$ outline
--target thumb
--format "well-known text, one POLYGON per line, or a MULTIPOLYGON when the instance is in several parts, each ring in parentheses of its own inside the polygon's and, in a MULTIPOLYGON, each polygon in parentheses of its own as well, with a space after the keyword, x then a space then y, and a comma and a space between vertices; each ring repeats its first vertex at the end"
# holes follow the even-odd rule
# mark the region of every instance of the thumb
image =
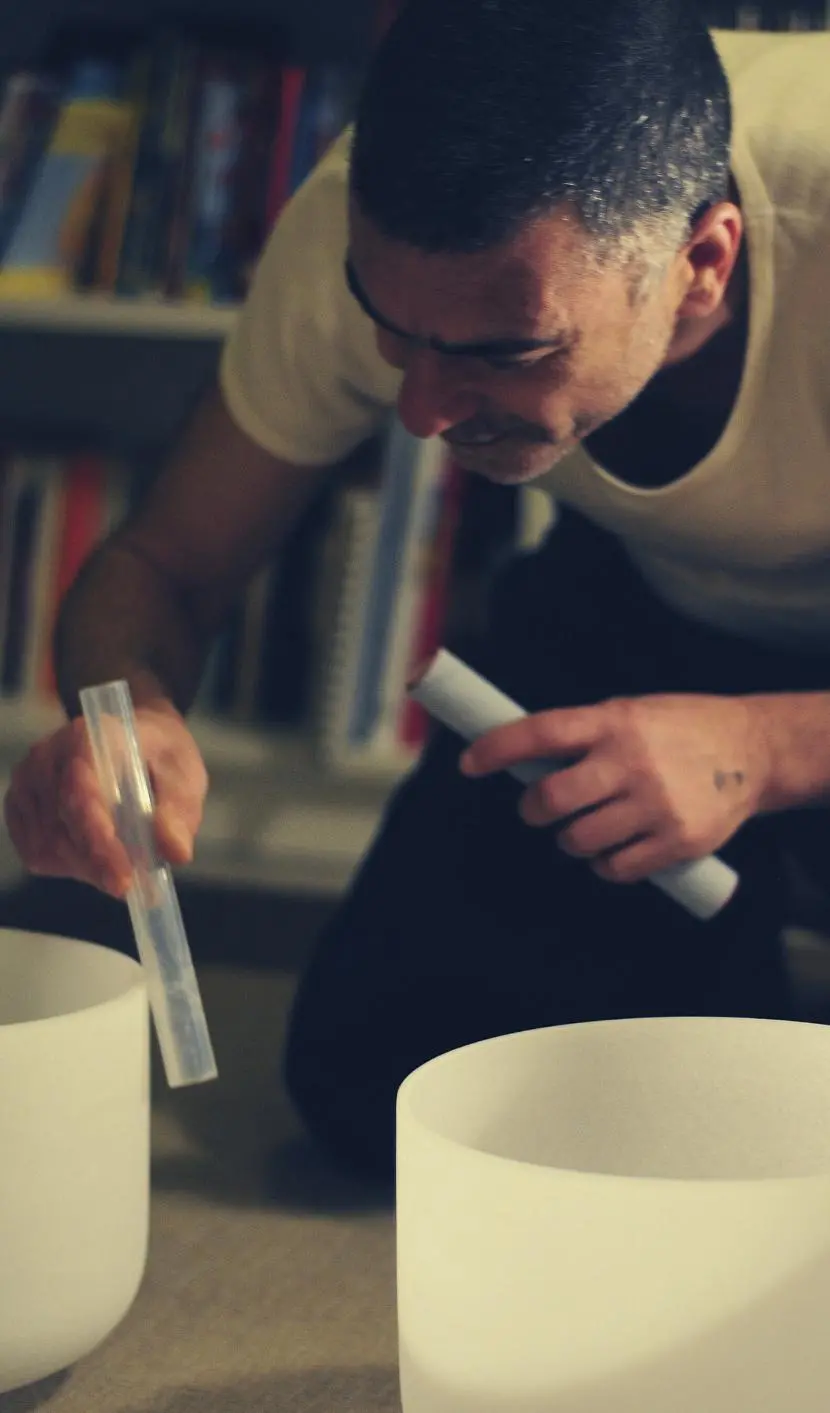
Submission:
POLYGON ((155 834, 157 846, 165 859, 172 864, 187 864, 193 859, 194 835, 180 814, 169 806, 163 806, 156 811, 155 820, 155 834))

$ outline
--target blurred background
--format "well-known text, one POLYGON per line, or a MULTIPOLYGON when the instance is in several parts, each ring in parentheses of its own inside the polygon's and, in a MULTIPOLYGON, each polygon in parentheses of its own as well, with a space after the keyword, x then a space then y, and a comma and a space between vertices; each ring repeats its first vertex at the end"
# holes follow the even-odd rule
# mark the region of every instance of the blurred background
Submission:
MULTIPOLYGON (((2 8, 0 37, 0 784, 30 743, 60 720, 48 652, 56 606, 87 554, 149 484, 210 378, 267 235, 284 205, 350 118, 363 70, 394 5, 376 0, 192 0, 172 6, 140 0, 29 0, 2 8), (81 132, 78 173, 71 190, 49 162, 57 134, 81 132)), ((442 640, 461 646, 480 621, 491 576, 506 557, 532 548, 550 525, 551 509, 539 492, 495 487, 465 476, 438 445, 414 442, 394 420, 376 441, 358 450, 308 511, 283 553, 251 585, 208 662, 193 722, 213 780, 209 807, 195 862, 181 877, 184 908, 196 956, 294 966, 352 873, 378 822, 388 792, 422 750, 428 723, 404 698, 408 667, 442 640)), ((5 834, 0 839, 0 924, 29 926, 129 947, 125 909, 74 884, 22 880, 5 834)), ((714 26, 774 29, 825 28, 826 0, 771 0, 763 5, 712 4, 706 16, 714 26)))

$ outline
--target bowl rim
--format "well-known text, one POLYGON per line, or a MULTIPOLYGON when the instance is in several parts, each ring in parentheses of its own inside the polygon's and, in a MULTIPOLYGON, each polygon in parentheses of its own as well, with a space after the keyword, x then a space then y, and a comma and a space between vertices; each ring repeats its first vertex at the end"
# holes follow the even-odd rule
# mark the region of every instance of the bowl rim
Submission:
POLYGON ((102 1011, 125 1004, 138 992, 147 998, 146 980, 140 961, 128 954, 96 942, 59 933, 23 928, 0 926, 0 949, 5 938, 11 936, 25 940, 35 945, 39 942, 60 943, 106 956, 107 961, 124 972, 124 985, 112 996, 48 1016, 42 1016, 0 1023, 0 1039, 13 1033, 32 1032, 39 1028, 49 1027, 53 1034, 55 1026, 71 1024, 92 1011, 102 1011))
POLYGON ((554 1174, 558 1181, 573 1181, 581 1184, 626 1186, 631 1190, 653 1187, 711 1191, 743 1188, 748 1189, 819 1185, 826 1186, 830 1180, 830 1167, 797 1174, 765 1176, 688 1177, 606 1172, 584 1168, 559 1166, 496 1152, 449 1135, 428 1123, 416 1113, 412 1094, 425 1071, 438 1069, 462 1053, 485 1048, 496 1049, 540 1033, 551 1034, 569 1031, 603 1028, 632 1028, 638 1025, 668 1026, 677 1022, 740 1026, 745 1029, 796 1028, 822 1034, 830 1041, 830 1026, 806 1020, 783 1020, 761 1017, 689 1015, 677 1015, 606 1018, 532 1027, 467 1043, 430 1059, 409 1073, 399 1087, 396 1100, 396 1146, 400 1162, 402 1118, 437 1148, 465 1155, 474 1161, 482 1161, 497 1167, 541 1175, 554 1174))

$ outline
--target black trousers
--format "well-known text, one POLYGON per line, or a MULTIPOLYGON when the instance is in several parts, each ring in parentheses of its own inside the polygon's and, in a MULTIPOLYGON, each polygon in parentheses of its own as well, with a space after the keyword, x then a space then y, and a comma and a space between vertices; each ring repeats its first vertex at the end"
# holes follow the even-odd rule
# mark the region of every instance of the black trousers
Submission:
MULTIPOLYGON (((510 1031, 582 1020, 660 1014, 711 1014, 786 1017, 792 1013, 779 937, 789 907, 782 855, 789 834, 803 827, 809 812, 752 819, 721 852, 743 877, 739 893, 716 920, 700 923, 648 883, 625 887, 599 881, 585 862, 571 859, 558 850, 554 831, 527 828, 516 813, 520 787, 507 775, 469 782, 457 770, 461 740, 442 728, 436 732, 418 767, 394 795, 378 835, 348 894, 323 934, 297 993, 284 1062, 289 1090, 311 1133, 349 1165, 384 1178, 393 1173, 395 1099, 398 1085, 417 1065, 456 1046, 510 1031)), ((658 602, 613 539, 567 511, 540 551, 509 566, 494 592, 488 633, 466 656, 530 711, 654 692, 808 691, 830 686, 830 660, 762 648, 687 621, 658 602)), ((813 811, 810 820, 823 826, 823 812, 813 811)))

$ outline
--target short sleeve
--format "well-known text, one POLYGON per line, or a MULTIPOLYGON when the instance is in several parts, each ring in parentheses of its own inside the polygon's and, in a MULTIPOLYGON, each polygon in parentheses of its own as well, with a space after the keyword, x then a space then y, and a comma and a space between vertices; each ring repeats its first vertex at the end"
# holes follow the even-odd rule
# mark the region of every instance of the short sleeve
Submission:
POLYGON ((376 348, 373 325, 349 293, 344 272, 347 242, 348 167, 351 132, 347 130, 288 204, 275 225, 257 269, 247 299, 223 351, 219 381, 231 416, 251 439, 280 458, 299 465, 325 465, 335 463, 378 429, 397 396, 401 375, 383 361, 376 348))

